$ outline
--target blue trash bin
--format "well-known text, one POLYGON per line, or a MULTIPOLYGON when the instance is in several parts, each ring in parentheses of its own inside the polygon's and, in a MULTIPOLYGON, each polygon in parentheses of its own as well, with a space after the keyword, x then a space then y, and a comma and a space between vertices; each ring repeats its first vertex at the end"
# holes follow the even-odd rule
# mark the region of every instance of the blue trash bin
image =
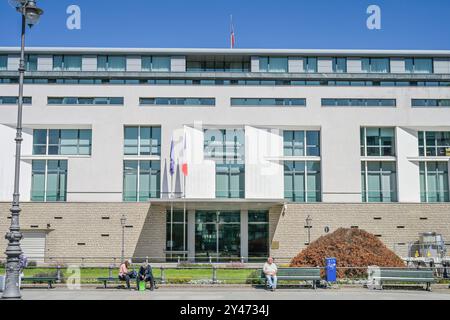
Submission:
POLYGON ((328 282, 336 282, 336 258, 327 258, 325 259, 326 265, 326 278, 328 282))

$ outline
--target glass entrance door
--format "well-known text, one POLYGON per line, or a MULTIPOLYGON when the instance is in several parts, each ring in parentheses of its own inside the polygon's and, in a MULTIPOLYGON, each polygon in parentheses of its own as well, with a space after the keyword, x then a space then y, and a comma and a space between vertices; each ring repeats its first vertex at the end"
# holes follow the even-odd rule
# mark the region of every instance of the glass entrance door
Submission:
POLYGON ((223 259, 230 260, 238 260, 240 256, 240 211, 196 211, 195 240, 195 247, 196 259, 202 261, 209 261, 210 259, 219 262, 223 259))

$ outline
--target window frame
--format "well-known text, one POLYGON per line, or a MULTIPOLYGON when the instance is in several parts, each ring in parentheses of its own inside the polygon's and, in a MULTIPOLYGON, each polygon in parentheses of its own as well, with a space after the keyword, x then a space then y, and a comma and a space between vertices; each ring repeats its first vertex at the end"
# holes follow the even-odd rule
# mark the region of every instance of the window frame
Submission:
POLYGON ((153 199, 161 199, 161 160, 131 160, 123 159, 122 182, 122 202, 147 202, 153 199), (142 192, 141 187, 141 177, 143 170, 141 170, 142 164, 144 162, 149 163, 149 174, 147 175, 150 180, 153 175, 154 171, 157 181, 155 190, 148 190, 149 192, 148 197, 144 196, 144 197, 141 196, 142 192), (136 175, 136 182, 135 187, 136 195, 136 200, 130 200, 130 197, 126 198, 126 180, 125 178, 127 174, 126 167, 127 163, 137 164, 136 171, 131 172, 136 175), (158 169, 153 168, 154 163, 158 169), (155 197, 151 196, 154 191, 155 197))
POLYGON ((43 160, 32 160, 32 170, 31 181, 30 202, 67 202, 67 187, 68 173, 69 169, 67 160, 63 160, 57 159, 58 160, 48 159, 43 160), (45 166, 43 176, 44 174, 44 189, 43 200, 33 200, 33 191, 34 179, 35 173, 33 169, 33 164, 38 162, 45 162, 45 166), (49 163, 52 162, 58 162, 57 173, 58 175, 57 180, 57 200, 48 200, 48 196, 49 186, 48 187, 49 163), (64 194, 62 195, 60 194, 61 188, 61 176, 64 176, 64 194), (61 164, 65 162, 65 169, 61 169, 61 164))

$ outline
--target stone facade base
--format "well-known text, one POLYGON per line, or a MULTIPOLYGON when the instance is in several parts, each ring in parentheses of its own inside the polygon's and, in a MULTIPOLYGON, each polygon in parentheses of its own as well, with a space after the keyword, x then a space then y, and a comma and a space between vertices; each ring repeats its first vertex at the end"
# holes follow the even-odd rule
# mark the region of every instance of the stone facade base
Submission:
POLYGON ((292 258, 308 245, 308 231, 306 220, 309 214, 311 220, 310 237, 312 241, 324 235, 331 233, 341 227, 363 229, 375 235, 400 256, 405 257, 408 251, 408 244, 417 241, 421 232, 436 232, 442 234, 446 242, 450 244, 450 204, 328 204, 321 203, 317 204, 288 204, 285 209, 281 206, 272 208, 270 215, 271 254, 275 257, 284 258, 292 258))
MULTIPOLYGON (((166 240, 166 207, 148 203, 23 203, 20 221, 23 232, 38 231, 46 234, 45 255, 45 262, 80 263, 82 256, 86 265, 91 261, 108 263, 119 262, 121 254, 122 230, 120 219, 124 214, 127 218, 125 230, 125 257, 147 257, 154 261, 164 259, 166 240)), ((308 228, 306 228, 306 217, 311 216, 310 237, 312 241, 341 227, 363 229, 378 236, 386 245, 401 256, 407 256, 408 244, 418 240, 419 233, 431 231, 441 233, 446 241, 450 242, 450 204, 319 204, 289 204, 285 207, 281 205, 274 205, 270 210, 269 218, 270 230, 269 234, 270 254, 277 258, 288 261, 306 247, 308 242, 308 228)), ((0 210, 3 214, 0 223, 0 233, 5 234, 10 225, 9 212, 10 203, 0 203, 0 210)), ((0 236, 0 248, 6 248, 6 240, 0 236)), ((0 258, 4 259, 3 249, 0 258)))

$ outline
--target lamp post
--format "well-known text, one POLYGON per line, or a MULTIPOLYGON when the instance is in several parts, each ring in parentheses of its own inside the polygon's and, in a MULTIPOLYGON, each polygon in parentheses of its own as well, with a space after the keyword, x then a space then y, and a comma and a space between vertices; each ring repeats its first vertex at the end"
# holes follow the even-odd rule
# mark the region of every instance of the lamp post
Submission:
POLYGON ((125 215, 122 215, 122 216, 120 219, 122 230, 122 237, 121 254, 121 262, 125 261, 124 260, 125 254, 125 230, 126 222, 127 220, 125 215))
POLYGON ((21 211, 19 201, 20 195, 19 190, 20 170, 22 133, 22 118, 23 96, 23 89, 25 66, 25 38, 26 24, 30 27, 37 23, 44 11, 36 6, 36 1, 32 0, 16 0, 12 2, 16 9, 21 15, 22 20, 21 25, 21 48, 19 70, 19 86, 18 107, 15 142, 16 142, 15 163, 14 188, 12 206, 10 210, 11 214, 11 223, 10 228, 4 237, 9 241, 5 253, 7 257, 6 268, 6 272, 5 289, 1 298, 8 299, 21 299, 19 283, 20 271, 19 258, 22 253, 20 242, 22 235, 20 231, 19 216, 21 211))
POLYGON ((310 232, 312 219, 309 214, 306 219, 306 223, 308 234, 308 246, 311 243, 310 232))

